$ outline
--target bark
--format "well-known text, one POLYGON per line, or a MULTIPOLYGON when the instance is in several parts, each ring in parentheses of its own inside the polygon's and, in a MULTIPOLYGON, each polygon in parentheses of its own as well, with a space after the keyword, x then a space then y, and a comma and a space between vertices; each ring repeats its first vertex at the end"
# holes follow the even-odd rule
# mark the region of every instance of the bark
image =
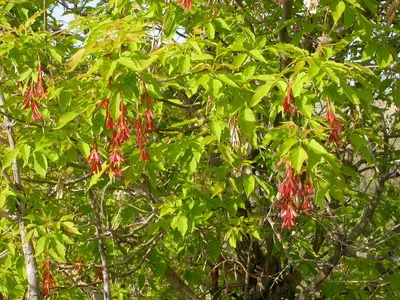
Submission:
MULTIPOLYGON (((281 23, 283 23, 288 20, 292 18, 293 6, 293 0, 283 0, 282 3, 282 16, 281 23)), ((279 33, 279 39, 280 43, 289 43, 290 41, 287 25, 286 27, 285 25, 279 33)), ((282 56, 281 61, 281 71, 288 65, 289 61, 288 57, 282 56)))
POLYGON ((93 211, 95 224, 95 228, 96 232, 95 233, 98 240, 100 257, 102 265, 103 282, 104 300, 111 300, 110 274, 107 263, 106 251, 104 243, 102 236, 102 229, 100 215, 98 209, 98 205, 95 206, 96 200, 93 194, 89 192, 90 203, 92 207, 93 211))
POLYGON ((191 289, 175 272, 170 266, 167 266, 165 273, 166 278, 170 285, 178 292, 187 300, 199 300, 200 298, 196 296, 196 295, 191 289))
MULTIPOLYGON (((38 300, 40 295, 40 284, 37 265, 35 257, 35 253, 32 241, 30 238, 27 242, 26 240, 27 230, 25 229, 29 222, 30 221, 23 219, 27 214, 26 204, 24 199, 18 198, 17 201, 17 219, 20 230, 20 234, 26 269, 28 282, 28 291, 27 298, 30 300, 38 300)), ((7 131, 9 147, 12 151, 15 147, 15 142, 14 133, 12 127, 14 121, 7 116, 4 116, 4 126, 7 131)), ((12 163, 15 190, 16 189, 19 193, 24 194, 21 180, 20 172, 17 160, 16 158, 12 163)), ((0 89, 0 105, 5 105, 5 100, 2 92, 0 89)))

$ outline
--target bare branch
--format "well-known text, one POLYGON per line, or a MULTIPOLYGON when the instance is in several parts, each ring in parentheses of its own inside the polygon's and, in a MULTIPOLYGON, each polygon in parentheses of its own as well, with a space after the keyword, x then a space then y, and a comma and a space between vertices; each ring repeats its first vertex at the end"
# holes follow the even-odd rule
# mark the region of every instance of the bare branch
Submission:
POLYGON ((375 255, 368 253, 358 251, 349 249, 348 248, 342 253, 346 256, 351 257, 355 257, 367 259, 376 260, 380 261, 385 260, 397 263, 400 263, 400 257, 394 255, 390 253, 386 255, 375 255))
POLYGON ((108 268, 107 262, 106 251, 104 243, 102 238, 100 238, 102 232, 101 220, 96 202, 97 202, 94 195, 92 191, 89 191, 88 195, 89 201, 93 211, 95 224, 96 236, 99 237, 98 241, 99 247, 100 258, 102 263, 103 283, 104 297, 105 300, 111 300, 110 274, 108 268))
MULTIPOLYGON (((36 260, 34 247, 31 239, 26 239, 27 232, 26 227, 29 221, 23 218, 27 215, 25 200, 17 197, 17 218, 20 230, 20 234, 24 256, 28 283, 28 299, 33 300, 38 300, 40 295, 40 284, 36 260)), ((14 149, 16 145, 13 128, 12 127, 14 123, 12 119, 7 116, 4 109, 0 109, 0 113, 4 116, 4 126, 7 131, 8 141, 10 150, 14 149)), ((14 184, 16 189, 19 193, 24 194, 23 188, 21 180, 20 171, 17 159, 13 159, 12 166, 14 178, 14 184)), ((0 106, 5 106, 5 97, 0 89, 0 106)))
POLYGON ((191 289, 176 273, 168 264, 165 274, 167 280, 175 290, 181 294, 184 298, 184 299, 191 300, 198 300, 200 299, 191 289))
POLYGON ((4 211, 0 211, 0 217, 6 218, 12 221, 16 221, 18 220, 16 215, 11 214, 8 212, 4 211))

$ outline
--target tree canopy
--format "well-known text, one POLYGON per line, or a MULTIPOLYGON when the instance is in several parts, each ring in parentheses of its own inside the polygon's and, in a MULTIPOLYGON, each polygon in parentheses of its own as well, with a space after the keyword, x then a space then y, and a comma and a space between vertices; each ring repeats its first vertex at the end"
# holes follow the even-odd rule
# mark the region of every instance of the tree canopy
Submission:
POLYGON ((0 0, 0 115, 2 122, 0 145, 2 178, 0 184, 0 298, 7 299, 255 299, 400 299, 400 76, 399 1, 355 0, 94 0, 0 0))

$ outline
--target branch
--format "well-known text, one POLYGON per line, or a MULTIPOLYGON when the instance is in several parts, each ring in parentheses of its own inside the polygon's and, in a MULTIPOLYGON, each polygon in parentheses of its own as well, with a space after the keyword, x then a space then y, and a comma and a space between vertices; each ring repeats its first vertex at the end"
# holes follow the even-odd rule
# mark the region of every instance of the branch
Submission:
MULTIPOLYGON (((293 17, 292 16, 293 0, 282 0, 282 17, 281 24, 282 24, 293 17)), ((280 43, 289 43, 290 41, 287 25, 286 24, 279 32, 279 39, 280 43)), ((281 66, 281 71, 287 66, 289 61, 287 57, 283 56, 282 55, 281 66)))
POLYGON ((325 262, 319 273, 316 275, 314 279, 307 284, 306 288, 302 291, 298 297, 298 300, 303 300, 310 299, 310 296, 318 286, 322 283, 328 278, 331 273, 333 269, 339 262, 342 255, 342 247, 340 243, 336 243, 334 253, 327 263, 325 262))
POLYGON ((176 103, 172 101, 165 99, 157 99, 157 101, 163 102, 176 107, 186 109, 190 109, 201 106, 201 103, 196 103, 188 105, 176 103))
MULTIPOLYGON (((146 245, 152 244, 146 252, 135 268, 126 272, 121 274, 121 273, 114 275, 117 277, 125 277, 137 272, 143 264, 147 259, 156 245, 159 239, 161 238, 162 234, 160 233, 156 235, 146 243, 146 245)), ((135 256, 137 256, 136 253, 135 256)))
POLYGON ((266 219, 270 225, 279 242, 280 242, 285 253, 286 257, 288 261, 288 265, 292 265, 292 261, 290 256, 289 255, 289 250, 287 247, 287 245, 285 245, 284 240, 279 230, 276 226, 276 224, 271 217, 271 214, 273 210, 274 204, 271 204, 271 206, 269 211, 267 214, 266 219))
POLYGON ((70 282, 71 286, 79 288, 82 292, 89 296, 91 300, 102 300, 104 299, 103 294, 101 290, 95 286, 98 283, 88 283, 84 281, 83 280, 84 276, 78 276, 77 272, 74 267, 74 269, 72 270, 68 270, 63 268, 61 269, 55 262, 55 266, 56 265, 58 270, 62 272, 66 275, 66 279, 70 282))
MULTIPOLYGON (((40 284, 37 265, 35 255, 35 250, 31 239, 26 239, 27 233, 26 226, 28 225, 29 221, 23 218, 27 215, 25 200, 18 197, 17 200, 17 220, 19 225, 22 248, 24 256, 26 271, 28 282, 28 300, 38 300, 40 295, 40 284)), ((13 128, 14 120, 8 117, 5 112, 5 109, 0 109, 0 113, 4 116, 4 128, 7 130, 8 142, 10 150, 14 149, 16 145, 13 128)), ((24 194, 23 188, 21 180, 20 170, 17 159, 12 160, 12 166, 14 178, 14 183, 16 191, 22 194, 24 194)), ((5 99, 1 89, 0 91, 0 106, 5 106, 5 99)))
MULTIPOLYGON (((0 109, 0 114, 4 116, 5 117, 4 120, 6 120, 6 118, 11 121, 12 120, 19 122, 19 123, 29 125, 35 127, 42 128, 42 125, 36 123, 30 122, 28 122, 24 120, 17 118, 7 113, 2 109, 1 111, 0 109)), ((3 106, 5 104, 0 104, 0 106, 3 106)), ((0 96, 3 97, 5 96, 0 96)))
POLYGON ((0 259, 2 259, 2 258, 7 256, 9 253, 7 250, 4 250, 4 251, 0 253, 0 259))
POLYGON ((397 263, 400 263, 400 257, 394 255, 390 253, 386 255, 375 255, 363 252, 355 251, 357 250, 352 250, 347 248, 343 253, 345 256, 350 257, 355 257, 367 259, 376 260, 380 261, 385 260, 397 263))
POLYGON ((184 299, 189 300, 198 300, 200 299, 191 289, 176 273, 168 264, 166 269, 165 274, 167 280, 174 289, 182 295, 184 299))
MULTIPOLYGON (((288 20, 292 18, 292 14, 293 0, 282 0, 282 17, 281 24, 288 20)), ((288 33, 287 26, 284 26, 280 32, 279 33, 279 39, 281 43, 289 43, 290 41, 288 33)))
POLYGON ((205 72, 210 70, 206 68, 196 71, 191 71, 178 75, 174 77, 168 78, 161 78, 157 80, 162 83, 178 80, 176 79, 179 79, 188 76, 193 75, 205 72))
MULTIPOLYGON (((244 299, 250 299, 250 274, 247 272, 245 276, 244 295, 244 299)), ((250 246, 247 255, 247 259, 246 266, 247 270, 250 270, 251 266, 251 258, 253 250, 253 242, 254 241, 250 240, 250 246)))
POLYGON ((89 191, 88 196, 90 205, 91 205, 93 212, 94 216, 96 236, 99 237, 98 242, 99 246, 99 248, 100 258, 102 263, 103 283, 104 296, 104 300, 111 300, 110 276, 107 263, 106 252, 105 246, 102 238, 101 237, 100 239, 101 233, 101 221, 98 209, 95 204, 95 201, 94 196, 92 191, 89 191))
POLYGON ((0 217, 6 218, 12 221, 16 221, 18 220, 16 215, 11 214, 8 212, 4 211, 0 211, 0 217))

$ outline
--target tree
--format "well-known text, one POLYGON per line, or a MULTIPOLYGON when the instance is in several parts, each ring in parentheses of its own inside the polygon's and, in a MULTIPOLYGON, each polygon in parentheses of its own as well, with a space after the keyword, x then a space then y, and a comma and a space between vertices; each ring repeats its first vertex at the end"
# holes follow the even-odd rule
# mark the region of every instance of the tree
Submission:
POLYGON ((207 1, 54 0, 0 1, 0 101, 3 124, 0 142, 2 177, 0 199, 0 296, 7 299, 57 298, 62 299, 232 299, 399 299, 400 230, 399 195, 400 128, 399 33, 398 1, 353 0, 207 1), (63 26, 60 11, 70 19, 63 26))

